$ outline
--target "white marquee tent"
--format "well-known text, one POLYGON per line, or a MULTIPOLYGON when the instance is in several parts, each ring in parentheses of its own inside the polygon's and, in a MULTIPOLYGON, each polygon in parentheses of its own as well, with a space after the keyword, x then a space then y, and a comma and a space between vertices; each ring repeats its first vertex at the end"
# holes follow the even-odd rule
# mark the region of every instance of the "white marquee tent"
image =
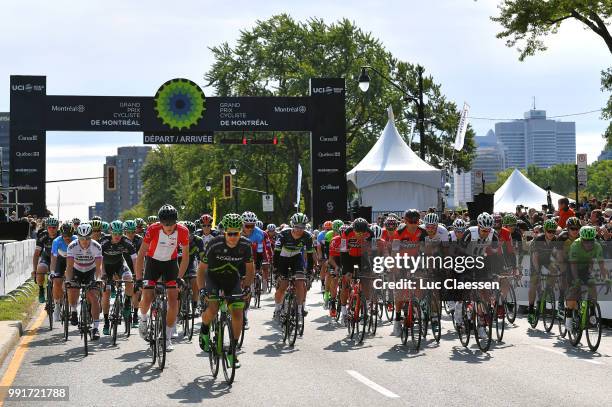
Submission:
POLYGON ((409 208, 425 209, 432 206, 437 206, 438 192, 441 176, 440 171, 423 161, 405 142, 399 134, 394 124, 393 112, 389 106, 388 113, 389 119, 382 134, 369 152, 347 175, 348 184, 360 192, 362 206, 371 206, 373 212, 386 211, 402 211, 409 208))
MULTIPOLYGON (((515 212, 517 205, 522 205, 531 208, 536 208, 540 210, 542 205, 547 203, 547 192, 535 184, 531 181, 516 168, 508 179, 494 194, 494 212, 515 212)), ((564 197, 551 191, 551 199, 556 208, 558 199, 564 197)))

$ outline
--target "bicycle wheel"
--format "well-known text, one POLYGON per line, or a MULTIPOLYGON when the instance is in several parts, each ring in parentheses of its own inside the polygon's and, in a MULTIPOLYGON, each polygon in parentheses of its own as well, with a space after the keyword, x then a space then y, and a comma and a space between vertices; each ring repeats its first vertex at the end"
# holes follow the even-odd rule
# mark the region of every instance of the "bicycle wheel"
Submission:
POLYGON ((544 301, 544 308, 542 311, 542 319, 544 326, 546 332, 550 332, 553 328, 556 316, 556 306, 555 295, 553 291, 549 288, 547 288, 544 294, 545 297, 544 301))
POLYGON ((565 338, 567 334, 567 330, 565 324, 565 310, 563 310, 557 319, 558 325, 559 334, 561 338, 565 338))
POLYGON ((595 352, 598 348, 600 343, 602 333, 601 318, 601 312, 599 304, 596 302, 589 301, 588 318, 586 326, 586 336, 588 345, 591 351, 595 352))
POLYGON ((245 311, 243 307, 243 320, 241 333, 240 338, 237 344, 237 348, 240 349, 241 349, 244 341, 245 333, 246 320, 245 315, 245 311))
POLYGON ((339 295, 338 297, 337 295, 335 303, 336 311, 335 321, 338 322, 340 321, 341 313, 341 303, 339 295))
POLYGON ((358 309, 357 321, 359 333, 358 334, 358 343, 361 344, 364 340, 368 324, 367 304, 364 296, 363 298, 363 294, 360 299, 360 306, 358 309))
POLYGON ((533 330, 536 328, 540 318, 541 303, 544 299, 541 295, 537 300, 534 307, 534 311, 532 320, 529 324, 533 330))
POLYGON ((305 319, 302 311, 302 314, 298 314, 298 335, 301 337, 303 337, 305 324, 305 319))
POLYGON ((83 339, 84 343, 84 355, 88 357, 88 347, 89 325, 89 309, 87 300, 81 302, 81 320, 80 318, 81 326, 81 335, 83 339))
MULTIPOLYGON (((123 319, 124 327, 124 332, 127 338, 131 335, 131 324, 132 322, 131 313, 130 311, 128 318, 123 318, 123 316, 121 313, 121 318, 123 319)), ((131 303, 130 299, 126 296, 124 298, 124 307, 128 307, 129 308, 131 312, 130 306, 131 308, 131 303)))
POLYGON ((261 295, 262 287, 262 281, 261 277, 257 277, 255 283, 254 303, 254 307, 256 308, 260 308, 261 295))
POLYGON ((567 312, 564 318, 571 318, 571 329, 567 329, 567 333, 569 338, 570 343, 574 346, 577 346, 580 342, 582 334, 581 318, 580 311, 576 309, 572 309, 568 316, 567 312))
POLYGON ((119 317, 121 302, 122 302, 121 297, 117 296, 114 302, 112 307, 110 316, 111 332, 111 337, 112 345, 115 346, 116 344, 117 335, 118 323, 120 316, 119 317))
POLYGON ((409 334, 409 326, 411 322, 409 320, 408 305, 406 304, 403 309, 404 309, 404 315, 405 315, 401 323, 401 341, 404 346, 407 345, 408 338, 409 334))
POLYGON ((356 315, 355 317, 356 311, 355 312, 356 304, 356 298, 351 294, 348 300, 346 317, 348 333, 350 339, 354 339, 353 338, 356 328, 356 315))
POLYGON ((157 329, 156 344, 158 351, 158 355, 157 360, 159 369, 162 371, 164 370, 166 359, 166 345, 167 341, 166 334, 166 324, 167 304, 165 301, 160 304, 160 309, 158 309, 156 322, 157 324, 157 329))
POLYGON ((417 302, 421 311, 421 338, 426 339, 428 331, 429 322, 430 316, 430 300, 431 299, 427 298, 417 302))
POLYGON ((468 347, 470 339, 471 327, 471 319, 469 314, 468 316, 468 305, 466 301, 462 301, 462 323, 455 323, 455 328, 460 340, 460 342, 464 347, 468 347))
POLYGON ((187 299, 186 298, 187 304, 187 316, 188 340, 191 341, 193 337, 194 332, 195 318, 196 311, 193 306, 193 294, 191 290, 188 290, 187 299))
POLYGON ((64 337, 64 341, 68 341, 68 328, 70 324, 69 320, 70 318, 70 308, 68 302, 67 294, 67 290, 64 290, 63 300, 62 317, 63 321, 64 337))
POLYGON ((505 311, 506 317, 509 323, 514 323, 517 313, 516 293, 514 288, 512 284, 510 284, 508 293, 505 299, 505 311))
POLYGON ((288 338, 290 346, 294 346, 295 342, 297 338, 299 327, 298 312, 297 307, 298 309, 297 298, 293 295, 291 295, 289 303, 289 314, 287 320, 288 338))
POLYGON ((494 315, 496 332, 497 341, 500 342, 502 341, 505 329, 506 314, 505 309, 505 305, 503 300, 499 292, 497 298, 495 305, 495 317, 494 315))
POLYGON ((232 328, 231 319, 221 319, 222 343, 222 363, 224 376, 227 384, 231 385, 234 381, 235 375, 236 345, 232 328), (227 358, 231 358, 231 363, 227 358))
POLYGON ((216 315, 211 322, 209 327, 209 331, 211 338, 211 348, 208 356, 212 375, 215 379, 217 377, 219 369, 220 356, 222 355, 222 331, 218 327, 218 320, 216 315))
POLYGON ((53 328, 53 321, 54 307, 55 305, 53 301, 53 279, 49 278, 46 288, 46 296, 47 294, 45 308, 48 314, 49 328, 51 331, 53 328))
POLYGON ((268 273, 267 286, 267 293, 271 293, 272 289, 273 275, 272 269, 270 269, 268 273))
POLYGON ((379 313, 382 314, 382 304, 378 301, 370 301, 369 312, 370 317, 368 321, 368 332, 375 336, 377 329, 378 319, 380 318, 379 313))
POLYGON ((423 324, 421 314, 421 308, 418 302, 418 299, 415 298, 412 302, 412 322, 410 325, 410 334, 412 345, 415 350, 419 350, 421 344, 423 324))
POLYGON ((431 329, 433 336, 434 340, 439 344, 441 337, 441 320, 442 304, 440 300, 436 300, 432 298, 433 303, 434 302, 435 306, 432 306, 431 309, 437 309, 437 312, 431 311, 430 317, 431 325, 431 329))
POLYGON ((475 338, 479 349, 483 352, 487 352, 490 347, 492 336, 492 308, 486 301, 478 300, 476 304, 476 309, 477 311, 475 317, 476 322, 474 332, 475 338))

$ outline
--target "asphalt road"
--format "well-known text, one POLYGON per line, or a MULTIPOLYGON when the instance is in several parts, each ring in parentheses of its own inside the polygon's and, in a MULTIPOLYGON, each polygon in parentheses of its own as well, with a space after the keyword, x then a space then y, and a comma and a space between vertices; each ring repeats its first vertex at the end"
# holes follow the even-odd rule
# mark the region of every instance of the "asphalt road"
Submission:
MULTIPOLYGON (((598 353, 591 353, 585 345, 576 349, 554 334, 528 328, 526 320, 520 316, 515 325, 507 328, 503 343, 495 343, 485 355, 472 342, 467 350, 460 343, 447 316, 443 323, 442 340, 438 345, 429 336, 420 352, 414 352, 400 344, 400 339, 390 336, 391 325, 385 322, 374 337, 368 336, 361 346, 348 339, 345 328, 330 322, 323 309, 318 289, 312 289, 307 302, 309 308, 304 337, 298 339, 294 348, 284 345, 278 327, 271 320, 273 305, 271 295, 262 299, 262 308, 250 311, 250 326, 240 358, 242 366, 236 373, 236 380, 232 388, 225 385, 221 372, 217 379, 212 379, 206 354, 200 351, 194 336, 194 342, 178 341, 175 350, 168 354, 167 365, 163 372, 151 365, 148 347, 136 332, 128 339, 121 337, 116 347, 111 346, 109 337, 104 337, 90 348, 90 356, 83 357, 82 342, 73 328, 68 342, 64 342, 59 327, 49 332, 46 320, 31 341, 13 383, 14 386, 69 386, 70 402, 43 403, 51 406, 76 405, 87 406, 142 405, 147 407, 193 404, 234 406, 319 405, 385 406, 390 405, 525 405, 609 405, 612 395, 612 330, 606 329, 598 353)), ((5 403, 5 405, 40 406, 40 402, 5 403)), ((9 357, 0 374, 5 374, 9 357)))

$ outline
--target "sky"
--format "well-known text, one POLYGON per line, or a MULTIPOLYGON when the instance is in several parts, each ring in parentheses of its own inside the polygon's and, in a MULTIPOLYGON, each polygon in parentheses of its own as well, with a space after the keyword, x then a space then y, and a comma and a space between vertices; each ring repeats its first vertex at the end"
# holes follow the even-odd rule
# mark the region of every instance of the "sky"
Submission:
MULTIPOLYGON (((596 110, 604 105, 607 98, 600 90, 600 71, 612 65, 612 59, 601 38, 572 21, 564 23, 558 34, 547 39, 548 50, 520 63, 516 49, 508 48, 495 35, 501 28, 488 18, 496 13, 497 0, 375 1, 279 0, 253 1, 234 0, 230 2, 186 0, 180 2, 95 0, 84 1, 4 0, 0 3, 0 90, 0 111, 9 111, 9 75, 47 75, 47 94, 153 96, 160 85, 169 79, 179 77, 189 78, 204 87, 203 74, 210 69, 213 59, 208 48, 226 41, 233 44, 243 29, 252 28, 257 21, 285 11, 300 21, 316 16, 330 22, 346 17, 379 39, 397 58, 413 63, 421 63, 441 86, 444 94, 460 106, 466 101, 471 107, 470 116, 492 118, 521 118, 532 106, 534 96, 537 108, 552 116, 596 110)), ((102 176, 105 155, 114 155, 118 146, 142 144, 141 133, 88 133, 48 132, 47 137, 47 180, 102 176)), ((87 206, 104 199, 102 180, 47 184, 47 206, 56 213, 59 193, 61 204, 60 218, 87 217, 87 206)), ((587 153, 590 162, 594 161, 604 145, 601 135, 608 124, 597 113, 561 119, 576 122, 578 153, 587 153)), ((484 136, 496 121, 471 119, 470 123, 478 136, 484 136)), ((203 89, 208 96, 214 95, 213 89, 203 89)))

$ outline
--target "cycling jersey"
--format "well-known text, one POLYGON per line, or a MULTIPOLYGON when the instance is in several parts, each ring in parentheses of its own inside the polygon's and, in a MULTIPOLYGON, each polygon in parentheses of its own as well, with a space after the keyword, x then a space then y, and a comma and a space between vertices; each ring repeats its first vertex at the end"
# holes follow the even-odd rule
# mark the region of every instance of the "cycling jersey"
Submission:
POLYGON ((369 243, 372 239, 372 233, 369 229, 365 232, 358 234, 352 227, 348 227, 342 235, 342 239, 345 240, 347 251, 349 256, 354 257, 359 257, 363 254, 364 248, 367 252, 369 248, 369 243))
POLYGON ((313 267, 313 251, 312 237, 310 233, 306 231, 303 232, 302 236, 298 238, 294 238, 292 234, 292 229, 286 229, 279 233, 276 243, 274 254, 274 264, 277 270, 281 270, 281 260, 284 273, 289 266, 289 262, 286 260, 293 260, 290 265, 294 272, 299 271, 303 268, 303 252, 307 253, 307 270, 311 271, 313 267))
POLYGON ((326 236, 329 231, 324 230, 320 232, 319 233, 316 238, 317 242, 321 245, 324 245, 326 241, 326 236))
POLYGON ((545 235, 540 235, 533 239, 530 248, 530 253, 532 257, 532 262, 534 255, 538 260, 539 268, 544 267, 549 268, 551 264, 554 260, 553 257, 556 247, 559 247, 559 245, 556 241, 556 235, 550 240, 546 240, 545 235))
POLYGON ((208 265, 207 273, 225 276, 229 278, 239 278, 239 270, 244 264, 253 262, 253 259, 250 241, 242 235, 237 245, 232 248, 228 246, 225 240, 225 236, 218 236, 209 241, 202 259, 203 263, 208 265))
POLYGON ((392 244, 393 250, 398 250, 401 255, 405 253, 411 256, 417 256, 421 246, 421 242, 425 242, 426 232, 422 227, 417 227, 414 233, 411 233, 408 229, 407 225, 402 223, 398 228, 394 237, 394 240, 400 244, 392 244))
POLYGON ((52 247, 53 241, 58 235, 51 237, 48 232, 49 231, 44 231, 39 237, 36 242, 36 249, 41 252, 40 254, 43 260, 49 260, 51 256, 52 247))
POLYGON ((131 242, 135 249, 137 253, 138 252, 143 241, 143 237, 138 234, 136 234, 135 233, 134 238, 131 242))
POLYGON ((579 237, 571 244, 569 254, 569 262, 577 264, 579 274, 585 274, 589 271, 593 261, 603 261, 603 249, 600 243, 596 241, 593 241, 593 247, 589 252, 583 247, 581 239, 579 237))
POLYGON ((189 232, 187 228, 180 224, 176 224, 175 230, 169 235, 164 232, 162 224, 158 222, 153 224, 148 227, 143 241, 149 245, 148 250, 146 255, 156 260, 161 261, 175 260, 178 255, 178 246, 188 245, 189 241, 189 232))
MULTIPOLYGON (((67 257, 67 251, 69 243, 67 244, 62 236, 58 236, 53 240, 51 252, 53 256, 65 258, 67 257)), ((78 239, 74 234, 71 238, 71 242, 78 239)))
POLYGON ((200 236, 203 241, 204 246, 206 249, 206 245, 215 237, 219 235, 219 232, 215 230, 212 230, 211 233, 207 234, 203 234, 203 233, 199 235, 195 234, 198 236, 200 236))
POLYGON ((433 236, 429 236, 426 232, 425 241, 428 242, 447 242, 449 239, 449 233, 448 231, 443 225, 439 224, 436 232, 433 236))
POLYGON ((103 263, 106 265, 122 265, 124 260, 127 264, 130 270, 133 271, 133 262, 136 257, 136 251, 130 240, 126 236, 121 236, 121 238, 118 242, 112 243, 112 237, 107 235, 102 238, 100 242, 103 255, 103 263))
MULTIPOLYGON (((195 234, 191 240, 190 238, 189 247, 189 264, 186 272, 194 272, 197 267, 199 261, 201 261, 204 256, 205 248, 205 244, 203 239, 195 234)), ((179 248, 179 255, 182 255, 182 250, 183 249, 179 248)))
POLYGON ((341 253, 340 251, 340 247, 342 238, 340 235, 335 235, 332 239, 329 246, 329 257, 339 257, 341 253))
POLYGON ((96 259, 102 258, 102 249, 99 243, 94 240, 90 240, 90 245, 86 248, 81 247, 78 240, 74 240, 68 247, 67 252, 67 259, 74 259, 74 270, 81 272, 87 272, 95 268, 96 259))
POLYGON ((496 232, 492 228, 491 230, 486 238, 481 238, 479 232, 479 226, 472 226, 467 229, 461 242, 462 247, 469 248, 468 253, 469 255, 480 256, 484 254, 493 254, 498 253, 498 242, 499 240, 496 232))
POLYGON ((456 242, 462 240, 463 236, 460 238, 457 237, 456 231, 451 231, 449 234, 449 241, 456 242))
POLYGON ((265 236, 264 238, 265 233, 259 228, 256 225, 252 230, 252 231, 249 235, 245 235, 243 231, 243 236, 250 240, 251 244, 253 245, 255 252, 259 253, 263 253, 263 247, 265 236))

